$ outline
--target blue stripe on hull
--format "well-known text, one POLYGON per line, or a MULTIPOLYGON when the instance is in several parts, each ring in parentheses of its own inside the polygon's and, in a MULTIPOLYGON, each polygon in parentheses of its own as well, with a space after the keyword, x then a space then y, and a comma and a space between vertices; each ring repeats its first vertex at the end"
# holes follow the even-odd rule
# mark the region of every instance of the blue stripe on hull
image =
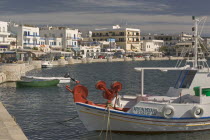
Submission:
MULTIPOLYGON (((148 118, 152 118, 159 119, 170 120, 165 118, 164 117, 156 116, 150 116, 144 115, 134 114, 123 112, 116 111, 114 110, 110 110, 110 112, 123 115, 130 116, 141 117, 148 118)), ((88 105, 81 103, 75 103, 78 105, 94 109, 103 111, 107 111, 107 109, 100 108, 89 105, 88 105)), ((203 119, 210 119, 210 117, 202 117, 197 119, 192 117, 188 117, 190 118, 169 118, 172 120, 181 120, 192 119, 196 120, 203 119)))

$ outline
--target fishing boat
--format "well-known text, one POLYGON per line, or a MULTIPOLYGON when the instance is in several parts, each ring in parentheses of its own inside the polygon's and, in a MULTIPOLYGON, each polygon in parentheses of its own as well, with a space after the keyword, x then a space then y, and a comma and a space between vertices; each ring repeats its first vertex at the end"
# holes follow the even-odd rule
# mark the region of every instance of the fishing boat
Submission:
POLYGON ((53 67, 53 65, 51 61, 45 61, 47 60, 41 62, 42 69, 43 68, 49 68, 53 67))
POLYGON ((114 82, 109 89, 104 81, 100 81, 96 83, 96 89, 103 91, 103 97, 108 101, 105 103, 95 103, 87 99, 88 95, 88 90, 84 85, 77 84, 72 90, 70 86, 66 86, 66 89, 73 93, 73 96, 77 111, 81 120, 86 128, 90 131, 99 131, 109 129, 116 132, 140 132, 144 133, 167 132, 180 132, 193 131, 206 130, 210 129, 210 70, 202 50, 202 46, 199 42, 202 40, 198 32, 198 24, 205 20, 205 18, 193 18, 195 24, 193 28, 194 33, 193 37, 192 48, 188 50, 193 52, 191 57, 186 61, 184 66, 180 66, 182 61, 178 61, 177 66, 173 67, 138 67, 134 70, 141 72, 141 94, 127 95, 119 95, 118 93, 122 88, 122 84, 119 82, 114 82), (144 94, 144 72, 147 70, 174 71, 181 71, 174 86, 169 88, 168 92, 163 96, 151 96, 147 94, 144 94))
POLYGON ((21 81, 16 81, 16 86, 19 87, 43 87, 56 86, 59 82, 60 81, 56 79, 50 80, 44 80, 38 79, 40 80, 35 80, 21 81))

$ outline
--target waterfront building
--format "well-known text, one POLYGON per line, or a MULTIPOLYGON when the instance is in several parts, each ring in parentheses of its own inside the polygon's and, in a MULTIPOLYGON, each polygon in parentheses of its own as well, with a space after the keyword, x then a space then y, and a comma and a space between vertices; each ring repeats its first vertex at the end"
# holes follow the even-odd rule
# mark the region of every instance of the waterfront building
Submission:
POLYGON ((203 37, 203 45, 208 49, 206 50, 210 51, 210 37, 203 37))
POLYGON ((164 46, 171 47, 176 46, 176 44, 180 42, 191 41, 192 39, 192 35, 186 34, 182 32, 181 34, 151 34, 143 35, 141 36, 141 40, 163 40, 164 42, 164 46))
POLYGON ((10 22, 9 25, 9 31, 14 35, 15 35, 18 41, 17 40, 17 45, 22 47, 22 49, 39 49, 40 45, 39 42, 40 38, 39 33, 39 27, 37 27, 30 25, 20 25, 10 22))
POLYGON ((126 51, 140 51, 140 29, 128 28, 122 28, 118 25, 114 26, 112 27, 114 28, 109 29, 105 28, 101 29, 96 29, 92 31, 92 35, 93 41, 106 41, 110 39, 115 39, 116 45, 123 48, 126 51))
POLYGON ((82 56, 82 58, 90 57, 93 58, 98 58, 96 57, 100 54, 101 50, 101 43, 99 42, 81 42, 80 45, 80 56, 82 56))
POLYGON ((16 39, 15 37, 11 37, 11 34, 8 30, 8 22, 0 21, 0 52, 3 52, 8 51, 12 49, 15 49, 16 45, 16 39))
POLYGON ((164 41, 162 40, 142 40, 141 45, 141 51, 144 52, 158 52, 161 46, 162 47, 164 43, 164 41))
POLYGON ((48 40, 49 44, 51 41, 49 39, 54 40, 52 44, 50 44, 48 45, 55 46, 62 46, 62 50, 69 51, 73 50, 74 51, 79 51, 79 48, 78 41, 81 40, 81 34, 78 29, 72 29, 65 27, 55 27, 49 26, 51 27, 42 27, 40 30, 40 35, 43 37, 48 38, 48 40), (60 42, 61 41, 63 42, 60 42))
MULTIPOLYGON (((175 53, 176 51, 176 56, 184 56, 184 57, 189 55, 190 54, 185 52, 190 50, 191 47, 192 48, 192 42, 188 41, 184 41, 186 42, 181 42, 176 44, 175 53)), ((191 49, 192 52, 193 49, 191 49)))
POLYGON ((41 47, 44 48, 49 48, 51 50, 56 50, 61 51, 62 49, 62 38, 58 38, 54 37, 55 38, 49 37, 43 37, 40 39, 41 47))

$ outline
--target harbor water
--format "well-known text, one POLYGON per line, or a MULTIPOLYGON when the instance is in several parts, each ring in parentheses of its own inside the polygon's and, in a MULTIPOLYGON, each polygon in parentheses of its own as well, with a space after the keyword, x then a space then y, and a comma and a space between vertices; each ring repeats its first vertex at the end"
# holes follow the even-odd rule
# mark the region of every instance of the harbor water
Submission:
MULTIPOLYGON (((55 87, 29 88, 16 88, 14 81, 9 83, 0 84, 0 94, 1 100, 5 105, 10 114, 16 118, 16 121, 20 126, 29 140, 75 140, 79 139, 90 140, 105 140, 105 132, 88 132, 79 119, 73 102, 72 94, 65 89, 66 84, 60 84, 55 87)), ((100 91, 95 89, 95 84, 98 80, 102 80, 106 82, 108 87, 114 81, 120 81, 123 85, 123 90, 118 94, 140 94, 140 72, 135 71, 134 67, 174 67, 177 61, 144 61, 138 62, 132 61, 130 62, 95 63, 85 64, 78 64, 63 66, 59 66, 47 69, 43 69, 33 70, 27 73, 27 75, 42 76, 63 76, 68 73, 89 89, 88 99, 98 103, 101 102, 105 102, 100 91)), ((120 133, 112 133, 108 136, 114 140, 138 140, 142 139, 149 140, 181 140, 179 139, 188 140, 210 140, 210 131, 198 131, 200 132, 176 133, 141 134, 135 133, 136 134, 120 133)), ((145 93, 152 95, 165 95, 169 87, 174 85, 179 72, 175 71, 161 72, 157 70, 149 70, 145 72, 145 93)))

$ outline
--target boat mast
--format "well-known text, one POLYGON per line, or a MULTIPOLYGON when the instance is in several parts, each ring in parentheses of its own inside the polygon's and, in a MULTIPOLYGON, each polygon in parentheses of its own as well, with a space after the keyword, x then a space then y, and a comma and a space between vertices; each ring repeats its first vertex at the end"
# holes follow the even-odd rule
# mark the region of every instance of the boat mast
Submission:
POLYGON ((194 33, 194 41, 195 39, 194 46, 194 68, 197 68, 198 66, 198 22, 199 20, 194 18, 196 17, 194 16, 191 18, 196 21, 195 22, 193 29, 194 33))

